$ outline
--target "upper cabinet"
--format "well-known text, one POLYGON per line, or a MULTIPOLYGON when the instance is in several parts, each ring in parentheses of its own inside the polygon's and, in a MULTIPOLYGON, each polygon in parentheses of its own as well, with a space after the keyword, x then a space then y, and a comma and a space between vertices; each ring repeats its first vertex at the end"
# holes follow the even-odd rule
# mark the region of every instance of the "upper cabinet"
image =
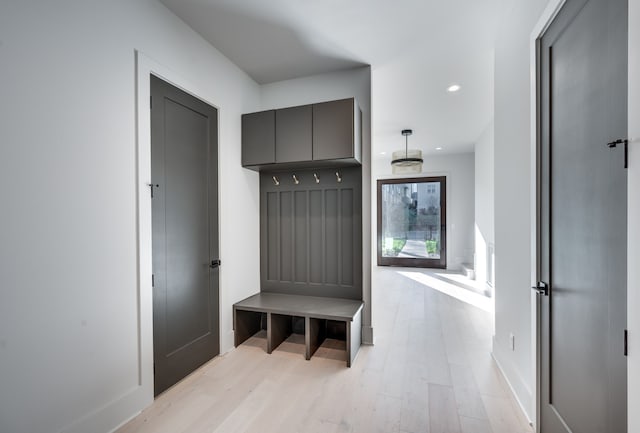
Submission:
POLYGON ((267 164, 273 164, 275 161, 275 110, 260 112, 242 115, 242 166, 253 166, 267 164))
POLYGON ((247 168, 257 170, 360 165, 361 155, 361 113, 354 98, 248 114, 242 115, 242 165, 247 168))
POLYGON ((304 106, 294 107, 276 110, 275 121, 275 163, 281 163, 307 161, 312 159, 312 105, 306 105, 304 106))
POLYGON ((328 160, 350 158, 360 160, 361 148, 360 144, 359 111, 355 105, 354 98, 313 104, 313 160, 328 160))

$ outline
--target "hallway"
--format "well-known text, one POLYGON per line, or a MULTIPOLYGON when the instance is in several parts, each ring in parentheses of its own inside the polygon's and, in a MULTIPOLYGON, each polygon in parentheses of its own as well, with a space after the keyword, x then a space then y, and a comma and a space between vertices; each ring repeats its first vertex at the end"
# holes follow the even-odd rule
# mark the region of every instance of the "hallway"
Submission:
POLYGON ((336 349, 341 342, 327 340, 310 361, 304 361, 304 342, 295 334, 270 355, 265 354, 266 341, 258 335, 236 349, 215 359, 157 398, 153 405, 120 429, 118 433, 203 432, 336 432, 523 433, 532 431, 514 399, 490 354, 493 323, 490 303, 482 296, 467 290, 443 273, 405 268, 374 268, 374 326, 377 345, 362 347, 352 369, 344 368, 344 352, 336 349))

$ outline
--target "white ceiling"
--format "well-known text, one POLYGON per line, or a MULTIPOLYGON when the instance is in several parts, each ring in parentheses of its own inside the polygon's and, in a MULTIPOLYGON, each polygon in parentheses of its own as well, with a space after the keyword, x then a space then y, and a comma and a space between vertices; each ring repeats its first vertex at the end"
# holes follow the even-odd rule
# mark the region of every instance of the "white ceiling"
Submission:
POLYGON ((474 143, 493 117, 493 43, 497 23, 508 0, 361 0, 160 0, 171 10, 259 83, 267 83, 365 65, 372 66, 372 103, 374 107, 373 127, 375 156, 404 147, 404 139, 400 134, 401 129, 412 128, 415 132, 409 140, 410 147, 421 148, 426 154, 472 151, 474 143), (445 90, 453 82, 463 87, 456 95, 445 90))

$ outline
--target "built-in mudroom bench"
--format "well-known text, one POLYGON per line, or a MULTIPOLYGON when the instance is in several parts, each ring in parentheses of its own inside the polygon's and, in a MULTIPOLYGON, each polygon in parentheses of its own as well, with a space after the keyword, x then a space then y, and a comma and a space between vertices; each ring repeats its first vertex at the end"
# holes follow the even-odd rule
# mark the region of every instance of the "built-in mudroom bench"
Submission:
POLYGON ((233 305, 234 320, 235 342, 236 347, 263 329, 266 314, 267 350, 269 354, 293 333, 293 326, 294 318, 304 318, 305 356, 308 361, 324 341, 327 331, 327 323, 336 322, 344 326, 346 337, 346 358, 348 368, 352 365, 361 344, 361 331, 363 302, 355 300, 274 293, 259 293, 233 305))
POLYGON ((256 334, 267 335, 267 350, 269 354, 290 337, 298 342, 304 333, 305 355, 308 361, 325 342, 333 348, 334 340, 343 340, 347 366, 352 366, 361 343, 363 301, 362 292, 362 216, 361 113, 354 98, 295 106, 242 115, 242 159, 243 167, 260 172, 260 292, 233 304, 234 339, 236 347, 256 334))

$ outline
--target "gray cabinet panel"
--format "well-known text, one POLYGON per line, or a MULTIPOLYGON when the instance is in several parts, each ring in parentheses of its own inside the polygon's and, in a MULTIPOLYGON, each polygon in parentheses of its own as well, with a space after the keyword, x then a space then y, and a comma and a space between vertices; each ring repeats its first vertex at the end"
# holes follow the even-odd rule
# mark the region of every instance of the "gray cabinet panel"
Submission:
POLYGON ((278 220, 279 216, 278 207, 278 194, 275 192, 266 193, 266 197, 264 205, 267 225, 262 229, 266 231, 265 235, 267 239, 268 249, 262 252, 265 256, 265 261, 267 262, 266 271, 266 279, 275 281, 279 279, 278 266, 279 244, 278 220))
POLYGON ((338 207, 338 189, 329 189, 325 191, 325 284, 337 284, 339 268, 338 266, 340 251, 338 244, 338 228, 342 215, 340 215, 338 207))
POLYGON ((292 197, 293 195, 291 191, 280 193, 280 246, 280 280, 285 281, 293 281, 293 274, 292 270, 293 258, 292 252, 293 246, 293 235, 292 212, 293 208, 292 197))
POLYGON ((271 164, 275 162, 275 110, 246 114, 242 115, 242 166, 250 166, 264 164, 271 164))
POLYGON ((308 230, 307 215, 308 211, 307 202, 307 191, 296 191, 294 196, 295 206, 295 223, 294 240, 295 244, 294 249, 296 253, 294 257, 295 262, 294 277, 294 281, 306 283, 308 280, 308 253, 306 246, 308 243, 308 230))
POLYGON ((336 169, 295 171, 300 184, 293 183, 289 172, 261 173, 261 291, 357 299, 362 299, 362 232, 361 209, 361 167, 352 167, 347 169, 340 169, 341 183, 336 180, 336 169), (273 182, 272 176, 279 177, 279 186, 273 182), (314 173, 320 181, 315 182, 314 173))
MULTIPOLYGON (((360 129, 354 124, 355 118, 354 98, 341 100, 326 102, 313 105, 313 160, 321 160, 351 158, 355 158, 359 159, 359 155, 356 155, 355 143, 356 139, 355 131, 360 129)), ((359 121, 359 114, 357 118, 359 121)))
POLYGON ((294 107, 276 110, 275 115, 275 162, 280 163, 306 161, 312 160, 312 105, 306 105, 304 106, 294 107))
POLYGON ((351 265, 354 259, 354 244, 352 235, 352 231, 354 214, 353 210, 354 204, 354 195, 352 189, 343 189, 340 194, 341 198, 341 213, 342 217, 340 221, 340 233, 338 238, 341 243, 339 249, 341 256, 340 258, 341 262, 340 271, 341 269, 340 284, 348 286, 353 284, 354 278, 353 274, 354 270, 351 265))
POLYGON ((321 190, 314 190, 309 192, 310 199, 309 208, 310 238, 310 245, 314 246, 308 249, 310 260, 310 277, 309 282, 313 284, 322 284, 323 280, 323 269, 324 265, 323 254, 323 250, 324 246, 323 241, 324 237, 323 222, 323 194, 321 190))

